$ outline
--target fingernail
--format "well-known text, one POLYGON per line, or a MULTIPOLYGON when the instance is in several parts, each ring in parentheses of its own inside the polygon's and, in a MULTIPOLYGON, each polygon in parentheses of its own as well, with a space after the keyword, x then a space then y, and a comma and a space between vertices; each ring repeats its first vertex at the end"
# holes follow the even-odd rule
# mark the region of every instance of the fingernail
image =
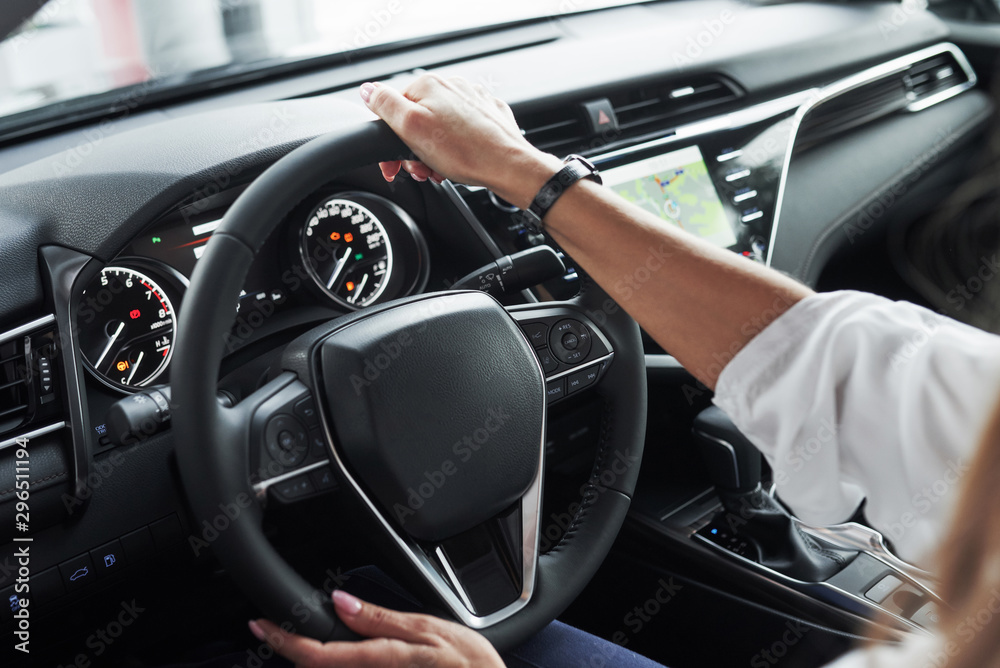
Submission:
POLYGON ((428 179, 426 177, 420 176, 414 173, 410 173, 411 177, 415 180, 419 182, 424 182, 428 179))
POLYGON ((443 179, 438 178, 434 176, 431 176, 430 179, 432 181, 436 184, 439 185, 443 184, 443 179))
POLYGON ((261 641, 266 642, 266 636, 264 631, 256 620, 248 620, 248 626, 251 632, 257 639, 261 641))
POLYGON ((362 84, 360 88, 360 95, 362 99, 365 103, 368 103, 370 98, 371 94, 375 87, 373 83, 367 82, 362 84))
POLYGON ((333 601, 336 609, 338 613, 352 616, 357 614, 361 611, 362 603, 360 600, 344 591, 340 590, 335 590, 332 595, 333 601))

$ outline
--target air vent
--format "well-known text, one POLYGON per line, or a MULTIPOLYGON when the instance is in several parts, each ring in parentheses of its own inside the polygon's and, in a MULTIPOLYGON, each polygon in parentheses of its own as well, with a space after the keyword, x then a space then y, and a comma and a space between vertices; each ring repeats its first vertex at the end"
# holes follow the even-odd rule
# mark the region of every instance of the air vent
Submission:
POLYGON ((618 122, 618 131, 609 137, 607 132, 599 133, 591 132, 582 103, 601 98, 596 96, 570 101, 555 107, 517 114, 527 140, 541 149, 555 152, 582 151, 592 147, 599 136, 602 147, 620 139, 630 139, 671 129, 682 123, 711 115, 711 110, 739 98, 740 94, 736 86, 721 78, 706 76, 683 81, 623 89, 610 92, 607 96, 618 122))
POLYGON ((587 134, 583 117, 577 110, 575 104, 568 104, 564 106, 523 115, 520 119, 520 124, 528 141, 535 146, 543 150, 553 151, 558 148, 569 147, 575 150, 585 142, 587 134))
POLYGON ((910 93, 911 101, 917 103, 932 100, 938 94, 957 89, 970 83, 969 77, 952 52, 947 51, 920 61, 909 68, 903 76, 903 80, 910 93))
POLYGON ((61 403, 58 399, 61 362, 57 340, 54 316, 48 316, 10 331, 0 333, 0 439, 43 424, 48 424, 63 417, 61 403))
POLYGON ((902 78, 897 75, 883 78, 861 86, 818 105, 806 115, 800 126, 796 142, 796 150, 802 150, 841 133, 905 108, 909 103, 908 90, 902 78))
POLYGON ((847 90, 816 105, 803 119, 796 138, 796 151, 804 150, 838 134, 901 110, 918 111, 959 93, 974 84, 954 53, 946 49, 862 85, 847 90))
POLYGON ((0 344, 0 434, 4 434, 17 428, 24 422, 29 412, 29 382, 30 378, 25 353, 25 337, 21 336, 0 344))
POLYGON ((618 120, 619 127, 625 135, 673 125, 678 120, 704 115, 707 110, 737 99, 739 95, 735 87, 723 80, 710 77, 706 77, 686 82, 624 90, 609 97, 618 120))

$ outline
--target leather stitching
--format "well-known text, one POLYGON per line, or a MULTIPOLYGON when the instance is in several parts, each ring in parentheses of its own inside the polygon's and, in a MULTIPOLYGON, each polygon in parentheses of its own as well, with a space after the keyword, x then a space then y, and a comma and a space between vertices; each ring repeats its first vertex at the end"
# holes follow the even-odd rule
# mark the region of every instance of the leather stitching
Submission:
MULTIPOLYGON (((29 487, 41 484, 52 479, 63 477, 67 475, 68 472, 64 471, 57 474, 53 474, 29 483, 29 487)), ((0 497, 2 497, 16 490, 16 487, 12 487, 8 489, 0 491, 0 497)), ((1 502, 5 499, 0 498, 1 502)))
POLYGON ((614 412, 609 403, 606 401, 602 418, 601 431, 599 438, 599 446, 593 469, 586 485, 588 491, 595 490, 594 494, 585 494, 582 504, 575 514, 569 526, 557 544, 545 554, 553 554, 557 552, 571 540, 577 529, 581 526, 587 515, 590 508, 601 493, 600 487, 592 481, 599 480, 600 473, 604 468, 609 450, 611 427, 613 422, 614 412))

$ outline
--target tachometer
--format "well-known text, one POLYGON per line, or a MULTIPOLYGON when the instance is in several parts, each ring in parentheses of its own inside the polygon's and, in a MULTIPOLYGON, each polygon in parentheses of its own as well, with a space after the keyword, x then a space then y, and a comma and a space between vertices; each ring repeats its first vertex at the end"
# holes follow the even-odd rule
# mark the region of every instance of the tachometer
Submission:
POLYGON ((357 202, 335 195, 325 200, 310 213, 302 230, 300 242, 300 253, 306 269, 322 290, 336 301, 350 308, 361 308, 376 301, 385 291, 393 272, 393 248, 383 223, 366 207, 357 202))
POLYGON ((86 361, 97 374, 117 386, 134 387, 148 385, 162 374, 169 364, 176 322, 174 308, 167 294, 148 276, 134 269, 114 266, 109 266, 102 270, 99 277, 86 288, 78 313, 81 350, 86 361))

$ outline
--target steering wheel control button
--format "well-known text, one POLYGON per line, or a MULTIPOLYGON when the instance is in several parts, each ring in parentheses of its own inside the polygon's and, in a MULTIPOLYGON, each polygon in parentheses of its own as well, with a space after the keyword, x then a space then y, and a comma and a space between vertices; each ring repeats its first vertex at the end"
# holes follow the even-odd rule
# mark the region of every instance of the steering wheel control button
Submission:
POLYGON ((865 597, 877 603, 881 603, 894 591, 903 583, 898 577, 892 575, 887 575, 865 593, 865 597))
POLYGON ((555 372, 558 368, 558 362, 551 353, 548 348, 542 348, 537 350, 537 354, 544 373, 549 374, 555 372))
POLYGON ((327 451, 325 438, 322 432, 317 429, 315 429, 309 432, 310 453, 313 458, 320 459, 329 458, 329 455, 327 451))
POLYGON ((93 562, 89 553, 85 553, 67 561, 59 565, 59 569, 66 587, 67 591, 72 592, 76 591, 96 580, 96 574, 93 562))
POLYGON ((559 380, 549 381, 546 385, 546 393, 547 403, 550 404, 564 397, 566 393, 564 379, 557 379, 559 380))
POLYGON ((90 555, 95 567, 95 570, 99 578, 107 577, 122 570, 126 562, 126 558, 121 542, 116 539, 98 548, 91 550, 90 555))
POLYGON ((309 450, 309 439, 306 430, 299 421, 290 415, 280 414, 270 419, 265 430, 265 445, 272 458, 283 466, 296 466, 304 461, 305 457, 309 450))
POLYGON ((582 323, 573 319, 565 319, 556 323, 552 328, 549 338, 550 350, 559 360, 567 364, 578 364, 585 360, 591 349, 592 337, 588 328, 582 323))
POLYGON ((586 388, 594 384, 599 376, 601 369, 601 365, 600 364, 575 372, 567 377, 567 394, 569 395, 586 388))
POLYGON ((294 410, 295 414, 307 427, 311 429, 319 426, 319 420, 314 400, 310 395, 295 403, 294 410))
POLYGON ((544 323, 530 323, 521 326, 530 343, 537 348, 545 345, 546 341, 546 336, 548 328, 544 323))
POLYGON ((307 496, 315 492, 315 488, 308 474, 304 474, 275 484, 271 488, 280 501, 290 502, 307 496))
POLYGON ((322 468, 309 473, 316 491, 320 492, 337 489, 337 483, 332 470, 328 468, 322 468))

